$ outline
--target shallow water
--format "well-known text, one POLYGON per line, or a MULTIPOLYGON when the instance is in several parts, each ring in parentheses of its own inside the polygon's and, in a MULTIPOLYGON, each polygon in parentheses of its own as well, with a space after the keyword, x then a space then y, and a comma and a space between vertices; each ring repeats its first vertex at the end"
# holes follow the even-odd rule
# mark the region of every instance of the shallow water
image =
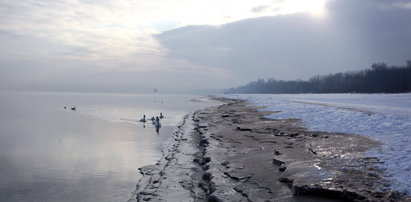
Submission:
POLYGON ((160 156, 163 145, 170 137, 174 127, 182 118, 188 112, 216 104, 217 103, 203 99, 195 101, 191 100, 200 96, 184 95, 161 95, 157 94, 145 95, 115 94, 36 93, 0 93, 0 201, 126 201, 131 195, 140 176, 138 168, 145 165, 155 163, 160 156), (158 115, 161 111, 166 117, 161 121, 162 126, 158 134, 151 123, 144 124, 138 121, 144 113, 149 117, 158 115), (73 106, 77 106, 77 111, 69 110, 73 106))

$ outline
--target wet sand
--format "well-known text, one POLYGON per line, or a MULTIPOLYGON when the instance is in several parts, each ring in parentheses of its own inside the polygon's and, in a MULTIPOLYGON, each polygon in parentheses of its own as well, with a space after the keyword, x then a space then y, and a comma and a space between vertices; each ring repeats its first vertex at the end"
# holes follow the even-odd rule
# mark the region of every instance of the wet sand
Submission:
POLYGON ((364 152, 373 147, 378 147, 380 143, 357 135, 332 133, 306 130, 297 119, 273 120, 264 118, 264 116, 274 112, 261 112, 244 101, 220 98, 214 98, 226 103, 220 106, 205 109, 186 116, 183 122, 177 128, 169 145, 156 165, 145 166, 139 170, 143 175, 130 201, 404 201, 409 200, 397 192, 390 189, 388 181, 381 177, 384 170, 377 169, 382 162, 378 159, 365 156, 364 152))

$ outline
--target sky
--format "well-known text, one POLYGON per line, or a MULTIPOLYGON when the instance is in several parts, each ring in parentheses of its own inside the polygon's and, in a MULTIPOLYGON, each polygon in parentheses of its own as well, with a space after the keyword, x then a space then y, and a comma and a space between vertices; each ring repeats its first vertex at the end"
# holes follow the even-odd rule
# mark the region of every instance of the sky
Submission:
POLYGON ((151 92, 155 87, 161 92, 178 92, 208 89, 222 89, 242 85, 260 78, 272 78, 284 80, 307 79, 315 75, 366 69, 376 62, 384 62, 390 65, 403 65, 411 57, 411 2, 407 0, 258 0, 201 0, 197 1, 181 0, 30 0, 21 1, 0 0, 0 91, 71 91, 94 92, 151 92))

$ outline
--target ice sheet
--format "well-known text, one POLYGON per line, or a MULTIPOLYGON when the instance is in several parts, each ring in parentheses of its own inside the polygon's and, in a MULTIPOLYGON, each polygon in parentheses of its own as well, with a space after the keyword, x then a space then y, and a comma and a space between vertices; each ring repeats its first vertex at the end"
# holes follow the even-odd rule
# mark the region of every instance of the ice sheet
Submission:
POLYGON ((274 94, 268 95, 226 95, 229 97, 249 100, 254 104, 258 106, 267 106, 262 110, 278 111, 282 111, 271 115, 267 118, 281 119, 282 118, 300 118, 308 129, 333 132, 352 133, 366 136, 379 141, 383 143, 381 148, 370 151, 369 155, 378 157, 386 163, 382 166, 387 172, 386 177, 393 182, 393 187, 401 191, 405 191, 411 195, 411 152, 411 93, 406 94, 284 94, 278 95, 274 94))

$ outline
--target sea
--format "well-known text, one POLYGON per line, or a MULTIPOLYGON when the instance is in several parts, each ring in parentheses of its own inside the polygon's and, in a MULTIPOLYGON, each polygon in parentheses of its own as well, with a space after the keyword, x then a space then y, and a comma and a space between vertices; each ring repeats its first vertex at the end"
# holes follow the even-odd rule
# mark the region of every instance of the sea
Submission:
POLYGON ((186 114, 211 106, 220 104, 202 95, 150 94, 114 94, 90 93, 23 92, 0 92, 0 201, 5 202, 13 201, 38 202, 58 201, 67 202, 80 201, 84 202, 127 201, 131 196, 141 176, 138 168, 146 165, 153 164, 161 157, 163 148, 172 135, 176 125, 180 123, 186 114), (159 130, 149 121, 144 123, 139 121, 145 114, 147 118, 159 116, 161 112, 164 116, 159 130))

